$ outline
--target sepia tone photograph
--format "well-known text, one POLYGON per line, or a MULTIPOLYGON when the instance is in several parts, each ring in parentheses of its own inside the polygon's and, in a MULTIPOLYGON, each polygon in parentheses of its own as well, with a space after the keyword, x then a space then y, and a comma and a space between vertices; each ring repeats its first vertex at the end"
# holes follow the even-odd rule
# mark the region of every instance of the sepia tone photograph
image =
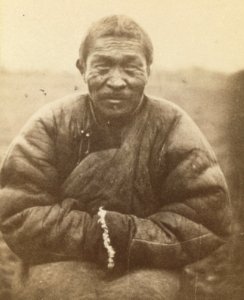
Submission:
POLYGON ((244 57, 244 4, 242 0, 153 0, 149 1, 89 0, 0 0, 0 300, 235 300, 242 300, 244 296, 244 57))

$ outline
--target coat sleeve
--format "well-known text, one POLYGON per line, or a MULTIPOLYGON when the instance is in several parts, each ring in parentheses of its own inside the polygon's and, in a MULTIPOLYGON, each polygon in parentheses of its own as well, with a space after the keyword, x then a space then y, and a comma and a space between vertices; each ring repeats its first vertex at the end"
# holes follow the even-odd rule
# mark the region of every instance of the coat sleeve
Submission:
MULTIPOLYGON (((82 259, 87 259, 94 254, 98 256, 99 250, 99 245, 102 245, 101 228, 97 225, 98 216, 91 217, 88 213, 76 209, 77 203, 76 199, 62 199, 59 193, 59 178, 55 164, 56 151, 55 148, 55 137, 57 133, 54 117, 50 110, 45 111, 32 118, 12 144, 3 163, 1 171, 0 208, 0 219, 1 229, 4 239, 12 250, 21 258, 26 261, 34 263, 71 258, 82 259), (92 235, 93 239, 86 238, 92 235)), ((101 255, 103 250, 101 247, 101 255)))
POLYGON ((158 162, 163 174, 160 178, 161 207, 156 213, 146 218, 141 218, 131 215, 126 215, 115 212, 107 212, 106 220, 112 243, 116 252, 117 262, 122 261, 132 267, 146 267, 173 268, 182 266, 200 259, 209 254, 225 242, 230 232, 230 205, 227 187, 224 177, 216 160, 215 155, 197 127, 185 113, 181 113, 175 120, 162 147, 158 162))

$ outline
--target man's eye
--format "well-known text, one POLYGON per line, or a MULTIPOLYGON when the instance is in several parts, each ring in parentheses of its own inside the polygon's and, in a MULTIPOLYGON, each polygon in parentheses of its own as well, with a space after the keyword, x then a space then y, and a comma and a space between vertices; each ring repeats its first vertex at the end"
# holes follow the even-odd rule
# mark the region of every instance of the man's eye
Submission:
POLYGON ((109 66, 105 65, 97 65, 96 68, 100 71, 108 71, 109 70, 109 66))
POLYGON ((129 65, 124 67, 126 68, 124 69, 133 70, 137 69, 137 66, 135 65, 129 65))
POLYGON ((124 71, 129 74, 133 74, 137 71, 137 67, 135 66, 126 66, 125 68, 124 66, 124 71))

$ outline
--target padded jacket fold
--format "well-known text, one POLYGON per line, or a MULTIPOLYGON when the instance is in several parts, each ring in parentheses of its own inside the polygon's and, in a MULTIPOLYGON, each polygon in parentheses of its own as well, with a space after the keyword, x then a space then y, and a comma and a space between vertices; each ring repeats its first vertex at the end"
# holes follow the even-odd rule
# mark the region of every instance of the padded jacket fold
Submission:
POLYGON ((165 100, 155 100, 145 96, 142 107, 127 122, 112 124, 98 124, 91 109, 89 95, 75 95, 50 104, 33 116, 12 143, 1 167, 0 213, 1 229, 5 240, 11 249, 22 259, 30 263, 36 263, 69 259, 90 260, 106 266, 106 250, 103 246, 102 233, 97 215, 100 206, 106 210, 106 221, 112 245, 116 251, 115 264, 130 267, 176 268, 197 260, 209 254, 225 242, 230 232, 230 204, 226 182, 210 146, 192 120, 180 108, 165 100))

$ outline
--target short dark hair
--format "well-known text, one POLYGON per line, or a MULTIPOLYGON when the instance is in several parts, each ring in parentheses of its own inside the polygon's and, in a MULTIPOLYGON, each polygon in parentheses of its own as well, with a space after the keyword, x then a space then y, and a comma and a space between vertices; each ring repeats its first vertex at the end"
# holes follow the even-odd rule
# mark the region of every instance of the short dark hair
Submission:
POLYGON ((88 56, 93 43, 97 39, 103 37, 124 37, 130 39, 135 39, 139 41, 142 45, 148 66, 152 65, 153 57, 153 48, 151 40, 146 32, 134 21, 130 18, 126 16, 122 15, 114 15, 103 18, 92 25, 89 30, 81 44, 79 52, 82 62, 79 63, 85 63, 88 56))

